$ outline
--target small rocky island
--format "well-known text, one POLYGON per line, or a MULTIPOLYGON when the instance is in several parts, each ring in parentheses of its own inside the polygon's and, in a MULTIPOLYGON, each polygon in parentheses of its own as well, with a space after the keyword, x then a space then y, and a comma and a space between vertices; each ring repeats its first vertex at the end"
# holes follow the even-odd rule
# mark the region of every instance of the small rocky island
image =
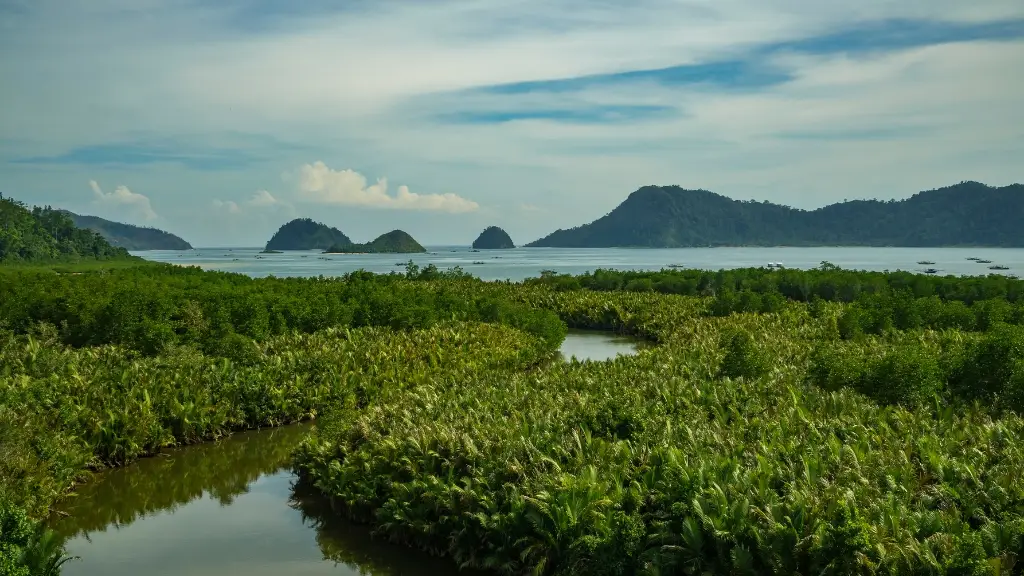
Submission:
POLYGON ((265 253, 272 253, 283 250, 309 250, 318 249, 323 250, 336 245, 351 244, 351 240, 339 230, 308 218, 298 218, 283 225, 266 244, 265 253))
POLYGON ((472 244, 472 249, 507 249, 516 248, 511 238, 502 228, 495 226, 490 226, 483 231, 472 244))
POLYGON ((368 243, 363 244, 351 243, 339 243, 331 246, 323 253, 338 254, 364 254, 387 253, 425 253, 426 249, 407 233, 401 230, 394 230, 380 236, 368 243))

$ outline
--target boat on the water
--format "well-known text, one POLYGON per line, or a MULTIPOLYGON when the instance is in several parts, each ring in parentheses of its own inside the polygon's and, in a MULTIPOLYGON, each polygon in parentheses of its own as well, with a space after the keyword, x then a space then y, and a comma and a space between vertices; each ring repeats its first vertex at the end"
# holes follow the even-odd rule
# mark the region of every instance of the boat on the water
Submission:
POLYGON ((770 262, 767 264, 767 268, 775 268, 780 269, 784 267, 782 263, 780 262, 770 262))
POLYGON ((925 269, 924 272, 926 274, 935 274, 940 271, 937 269, 931 268, 927 268, 929 269, 925 269))
POLYGON ((934 261, 930 261, 924 260, 925 261, 921 261, 917 262, 917 264, 922 265, 934 265, 935 263, 934 261))
POLYGON ((994 265, 989 267, 990 270, 1009 270, 1009 267, 1001 265, 994 265))
POLYGON ((993 262, 989 260, 979 260, 981 259, 975 261, 978 263, 983 264, 990 264, 993 262))

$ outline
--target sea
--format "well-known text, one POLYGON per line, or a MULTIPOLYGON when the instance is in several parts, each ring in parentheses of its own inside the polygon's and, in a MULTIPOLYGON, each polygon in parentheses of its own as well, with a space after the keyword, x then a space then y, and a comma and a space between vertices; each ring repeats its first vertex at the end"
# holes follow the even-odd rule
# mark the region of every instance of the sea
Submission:
POLYGON ((141 251, 132 253, 150 260, 206 269, 240 273, 255 277, 296 277, 337 276, 361 269, 375 273, 404 272, 408 261, 422 267, 432 263, 440 269, 458 268, 484 280, 520 280, 538 276, 546 269, 557 273, 580 274, 598 269, 635 270, 657 270, 668 267, 714 270, 756 267, 778 264, 788 268, 811 269, 826 261, 845 269, 880 271, 923 271, 933 268, 938 275, 977 275, 998 274, 1024 277, 1024 248, 909 248, 869 247, 765 247, 656 249, 642 248, 522 248, 476 251, 466 246, 431 246, 422 254, 323 254, 318 250, 285 252, 277 254, 261 254, 261 248, 201 248, 185 251, 141 251), (999 265, 1008 270, 990 270, 990 266, 999 265), (986 260, 991 263, 979 263, 971 258, 986 260))

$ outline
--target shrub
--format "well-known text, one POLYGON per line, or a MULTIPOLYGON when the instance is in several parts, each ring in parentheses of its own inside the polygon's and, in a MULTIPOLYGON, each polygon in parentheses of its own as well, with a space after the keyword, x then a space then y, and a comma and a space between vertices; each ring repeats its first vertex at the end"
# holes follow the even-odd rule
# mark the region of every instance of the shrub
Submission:
POLYGON ((719 371, 720 376, 731 378, 745 378, 749 379, 759 377, 768 371, 769 365, 763 352, 759 349, 750 333, 743 330, 737 330, 723 335, 721 345, 725 352, 719 371))

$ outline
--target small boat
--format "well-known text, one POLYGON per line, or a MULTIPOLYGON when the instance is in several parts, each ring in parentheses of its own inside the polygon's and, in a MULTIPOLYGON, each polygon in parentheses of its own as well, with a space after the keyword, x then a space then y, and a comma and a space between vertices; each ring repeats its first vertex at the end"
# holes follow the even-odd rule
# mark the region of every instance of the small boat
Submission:
POLYGON ((935 274, 940 271, 937 269, 931 268, 929 268, 923 271, 926 274, 935 274))
POLYGON ((1009 270, 1009 267, 1001 265, 994 265, 989 267, 990 270, 1009 270))
POLYGON ((667 267, 670 268, 682 268, 685 266, 681 264, 668 264, 667 267))
POLYGON ((924 260, 925 261, 921 261, 917 262, 917 264, 922 265, 934 265, 935 263, 934 261, 930 261, 924 260))
POLYGON ((972 261, 976 261, 980 260, 979 258, 975 257, 968 257, 967 260, 972 261))
POLYGON ((981 259, 975 261, 978 263, 983 264, 990 264, 993 262, 989 260, 979 260, 981 259))
POLYGON ((767 268, 774 269, 780 269, 784 267, 782 263, 780 262, 770 262, 767 264, 767 268))
POLYGON ((481 265, 486 263, 482 261, 481 261, 473 261, 472 264, 475 265, 481 265))

